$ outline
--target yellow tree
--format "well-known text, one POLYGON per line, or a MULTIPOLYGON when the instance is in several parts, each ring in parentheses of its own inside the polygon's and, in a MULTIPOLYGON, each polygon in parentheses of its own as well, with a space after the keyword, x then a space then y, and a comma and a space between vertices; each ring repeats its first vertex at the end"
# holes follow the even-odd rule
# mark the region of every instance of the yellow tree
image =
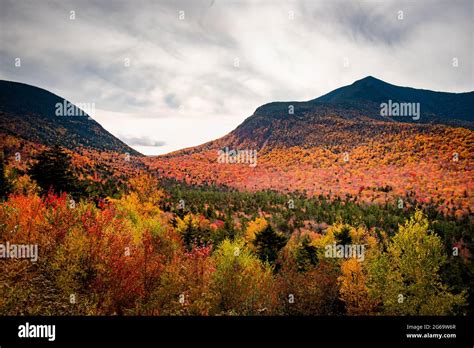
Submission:
POLYGON ((373 313, 373 310, 376 304, 369 296, 368 289, 366 285, 366 275, 361 262, 354 258, 350 258, 350 259, 343 261, 341 265, 341 275, 338 280, 340 288, 339 291, 341 300, 345 303, 347 312, 350 315, 367 315, 373 313))
POLYGON ((369 272, 368 286, 373 297, 382 300, 384 314, 395 315, 446 315, 458 312, 465 304, 465 293, 453 294, 442 281, 438 271, 446 261, 446 257, 440 237, 429 231, 428 221, 421 211, 417 211, 404 225, 399 227, 399 231, 388 245, 387 251, 374 258, 371 262, 369 272))
POLYGON ((271 314, 276 303, 276 296, 274 290, 274 280, 272 267, 267 263, 262 263, 246 246, 244 241, 239 239, 232 241, 225 239, 219 246, 213 255, 215 263, 216 270, 213 274, 212 288, 216 296, 216 313, 227 315, 248 315, 271 314))
POLYGON ((246 230, 245 239, 248 243, 252 243, 255 239, 257 234, 263 231, 268 225, 268 223, 265 218, 261 217, 259 217, 254 220, 249 222, 246 230))

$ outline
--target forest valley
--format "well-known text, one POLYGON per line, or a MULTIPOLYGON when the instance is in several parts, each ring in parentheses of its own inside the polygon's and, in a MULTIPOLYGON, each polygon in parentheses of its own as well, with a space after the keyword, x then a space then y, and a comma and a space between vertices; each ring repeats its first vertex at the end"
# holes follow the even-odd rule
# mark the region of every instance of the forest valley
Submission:
MULTIPOLYGON (((374 187, 370 194, 387 195, 390 199, 371 201, 363 189, 350 190, 350 194, 335 194, 344 188, 325 187, 311 192, 299 189, 301 182, 296 181, 293 189, 281 190, 268 184, 249 189, 206 180, 214 168, 201 172, 203 180, 196 182, 165 173, 177 164, 169 158, 159 158, 153 167, 148 159, 133 155, 129 161, 122 154, 81 148, 75 151, 35 144, 7 135, 2 135, 3 153, 0 169, 0 243, 38 245, 37 263, 26 259, 0 259, 0 315, 451 315, 473 314, 474 289, 471 199, 462 184, 449 191, 449 200, 423 198, 409 190, 400 190, 392 197, 394 183, 374 187), (327 253, 327 246, 343 246, 348 254, 327 253)), ((291 162, 289 150, 277 149, 260 157, 255 170, 271 171, 268 156, 291 162)), ((467 173, 455 172, 451 163, 445 165, 457 180, 472 180, 467 173)), ((333 166, 337 153, 327 157, 327 166, 333 166)), ((418 178, 431 190, 436 191, 428 180, 418 178)), ((441 156, 452 156, 450 147, 441 156)), ((237 171, 254 169, 241 165, 237 171)), ((298 157, 306 149, 296 149, 298 157)), ((419 153, 430 151, 429 145, 419 153)), ((364 156, 362 151, 350 154, 364 156)), ((380 147, 371 151, 386 151, 380 147)))

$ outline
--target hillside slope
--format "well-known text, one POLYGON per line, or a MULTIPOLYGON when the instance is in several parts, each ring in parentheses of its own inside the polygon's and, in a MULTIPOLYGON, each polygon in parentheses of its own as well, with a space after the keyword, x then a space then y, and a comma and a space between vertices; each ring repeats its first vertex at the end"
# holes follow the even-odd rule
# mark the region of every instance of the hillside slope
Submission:
POLYGON ((82 146, 102 151, 111 151, 123 153, 127 152, 133 155, 140 155, 139 153, 112 135, 86 113, 75 113, 71 115, 57 116, 58 104, 64 105, 69 102, 58 96, 43 89, 22 83, 0 80, 0 131, 6 134, 19 137, 26 140, 45 145, 59 144, 67 148, 72 149, 82 146))
POLYGON ((472 181, 474 160, 474 133, 471 129, 460 125, 473 122, 473 92, 458 94, 425 91, 394 86, 370 77, 308 102, 269 103, 256 109, 254 114, 226 136, 199 146, 181 150, 167 155, 143 160, 161 175, 194 184, 212 183, 225 185, 242 190, 256 190, 269 189, 287 192, 298 191, 313 195, 320 194, 343 197, 349 195, 355 199, 371 203, 395 202, 398 198, 439 205, 444 212, 465 211, 474 210, 474 201, 471 196, 474 186, 472 181), (422 111, 425 104, 431 116, 422 113, 419 122, 412 120, 380 117, 380 102, 386 99, 420 102, 422 111), (254 158, 244 158, 240 161, 227 157, 227 162, 218 161, 223 151, 240 151, 250 150, 254 158), (449 113, 443 104, 449 100, 458 108, 449 113), (367 112, 368 108, 377 106, 379 114, 367 112), (287 113, 290 105, 294 105, 294 114, 287 113))

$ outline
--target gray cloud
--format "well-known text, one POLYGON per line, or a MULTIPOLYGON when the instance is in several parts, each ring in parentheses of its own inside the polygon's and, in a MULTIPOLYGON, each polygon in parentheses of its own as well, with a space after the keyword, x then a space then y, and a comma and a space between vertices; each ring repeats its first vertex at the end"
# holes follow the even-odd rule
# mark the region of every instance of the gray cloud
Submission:
POLYGON ((135 137, 119 136, 120 139, 131 146, 142 146, 157 147, 161 147, 167 144, 165 143, 167 142, 154 140, 147 137, 135 137))
POLYGON ((167 145, 157 148, 158 152, 196 144, 220 136, 237 125, 260 105, 274 100, 309 100, 370 74, 391 83, 429 89, 459 92, 474 89, 472 28, 473 2, 469 0, 372 1, 326 0, 261 1, 245 0, 234 1, 212 0, 113 1, 83 0, 0 0, 0 78, 27 83, 45 88, 74 102, 94 102, 96 106, 96 119, 114 134, 123 134, 124 130, 136 138, 163 139, 167 145), (21 57, 22 65, 19 69, 13 64, 16 57, 21 57), (459 68, 452 67, 453 57, 459 60, 459 68), (70 11, 75 11, 76 19, 70 21, 70 11), (398 19, 399 11, 403 11, 403 20, 398 19), (180 11, 184 11, 184 19, 180 20, 180 11))
POLYGON ((180 107, 180 103, 176 95, 174 94, 167 94, 165 97, 165 101, 168 106, 175 109, 180 107))

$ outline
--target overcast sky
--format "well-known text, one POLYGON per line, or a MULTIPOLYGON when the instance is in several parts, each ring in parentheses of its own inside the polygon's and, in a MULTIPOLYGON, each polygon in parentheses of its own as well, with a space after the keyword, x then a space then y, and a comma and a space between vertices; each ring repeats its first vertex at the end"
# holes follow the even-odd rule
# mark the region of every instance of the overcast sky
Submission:
POLYGON ((365 1, 198 0, 178 1, 86 1, 0 0, 0 79, 22 82, 44 88, 73 102, 95 103, 94 118, 113 134, 144 154, 159 154, 199 144, 223 136, 237 126, 259 106, 268 102, 282 100, 308 100, 369 75, 394 84, 442 91, 461 92, 474 90, 473 0, 365 1), (15 67, 15 58, 21 58, 21 67, 15 67), (458 67, 453 66, 453 59, 457 59, 458 67))

